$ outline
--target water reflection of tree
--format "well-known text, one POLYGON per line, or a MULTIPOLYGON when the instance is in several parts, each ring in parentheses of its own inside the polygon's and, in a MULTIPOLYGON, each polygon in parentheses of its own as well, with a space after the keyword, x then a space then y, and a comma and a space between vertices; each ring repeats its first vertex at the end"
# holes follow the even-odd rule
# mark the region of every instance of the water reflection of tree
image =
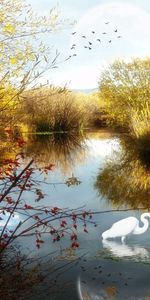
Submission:
POLYGON ((59 167, 64 174, 71 170, 73 166, 83 161, 85 152, 85 148, 84 137, 83 135, 78 133, 71 132, 69 133, 54 133, 50 135, 33 135, 29 136, 27 145, 26 150, 26 155, 34 158, 36 163, 40 166, 52 163, 59 167))
POLYGON ((107 162, 103 170, 98 174, 96 182, 95 187, 98 191, 100 195, 104 197, 116 207, 127 205, 131 208, 143 207, 150 208, 150 171, 147 167, 144 161, 144 165, 140 158, 140 154, 135 145, 132 141, 124 138, 121 142, 122 150, 118 153, 114 154, 113 158, 107 162))
POLYGON ((69 279, 65 278, 64 274, 70 270, 74 269, 79 263, 82 257, 83 256, 78 256, 74 250, 70 249, 70 253, 64 250, 63 253, 62 259, 57 251, 53 252, 49 252, 44 255, 37 254, 31 252, 26 254, 22 254, 22 251, 17 244, 16 247, 11 247, 5 251, 0 261, 0 271, 2 275, 0 279, 0 290, 1 300, 24 299, 30 299, 41 298, 44 293, 45 298, 49 299, 49 293, 55 298, 59 295, 63 293, 70 286, 72 287, 71 277, 69 281, 69 279))

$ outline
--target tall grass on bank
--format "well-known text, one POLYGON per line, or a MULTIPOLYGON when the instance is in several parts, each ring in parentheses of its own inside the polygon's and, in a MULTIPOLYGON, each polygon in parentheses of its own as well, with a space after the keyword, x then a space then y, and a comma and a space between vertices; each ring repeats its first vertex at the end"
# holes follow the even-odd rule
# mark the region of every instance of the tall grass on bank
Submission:
POLYGON ((140 158, 142 162, 150 167, 150 107, 148 103, 145 103, 145 104, 141 110, 140 111, 136 110, 133 110, 131 116, 131 131, 136 140, 137 147, 139 151, 140 158))
POLYGON ((74 130, 78 131, 82 129, 85 125, 88 117, 84 106, 73 93, 65 89, 52 88, 46 89, 42 88, 41 90, 31 90, 26 93, 24 101, 25 105, 25 113, 27 117, 27 121, 32 128, 33 131, 38 132, 50 131, 59 132, 64 132, 74 130))
POLYGON ((34 88, 25 91, 20 95, 15 103, 15 110, 13 104, 13 112, 11 106, 7 107, 7 113, 1 112, 3 118, 1 118, 0 126, 1 132, 4 132, 5 128, 9 126, 15 135, 21 135, 25 132, 56 132, 77 131, 87 128, 99 127, 103 126, 103 121, 101 115, 101 108, 99 108, 99 96, 97 92, 87 94, 76 92, 77 93, 67 90, 66 88, 62 88, 50 86, 44 86, 40 87, 34 88))
POLYGON ((150 104, 146 103, 145 103, 141 109, 132 109, 131 112, 131 117, 130 128, 134 135, 138 138, 142 137, 142 136, 150 134, 150 104))

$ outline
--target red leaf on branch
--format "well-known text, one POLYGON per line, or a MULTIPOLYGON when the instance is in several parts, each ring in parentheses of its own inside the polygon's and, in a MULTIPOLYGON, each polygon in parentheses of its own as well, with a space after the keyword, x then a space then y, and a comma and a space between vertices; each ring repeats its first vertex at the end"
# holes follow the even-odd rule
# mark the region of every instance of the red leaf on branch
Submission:
POLYGON ((44 243, 44 241, 39 239, 38 240, 37 238, 36 243, 44 243))
POLYGON ((77 240, 77 235, 76 234, 72 234, 70 238, 72 239, 70 240, 77 240))
POLYGON ((5 234, 3 235, 4 239, 7 239, 9 237, 7 236, 9 235, 5 234))
POLYGON ((57 207, 53 207, 51 210, 51 211, 53 214, 57 214, 59 212, 59 208, 57 207))
POLYGON ((30 188, 32 185, 33 184, 28 184, 30 183, 26 184, 26 187, 30 188))
POLYGON ((7 196, 6 199, 8 204, 14 204, 15 203, 10 196, 7 196))
POLYGON ((57 232, 56 231, 55 229, 51 229, 50 232, 51 236, 52 235, 57 232))
POLYGON ((87 214, 87 212, 83 212, 82 215, 83 218, 85 218, 87 214))
POLYGON ((0 245, 0 249, 5 249, 6 245, 4 242, 1 242, 0 245))
POLYGON ((30 170, 26 170, 25 175, 26 173, 27 178, 28 177, 31 175, 31 171, 30 170))
POLYGON ((65 227, 66 224, 67 226, 67 222, 64 220, 62 220, 60 224, 61 227, 65 227))
POLYGON ((26 209, 33 209, 33 207, 29 205, 25 204, 24 207, 26 209))
POLYGON ((72 248, 75 249, 79 247, 79 243, 75 242, 74 241, 71 245, 72 248))
POLYGON ((75 213, 72 213, 72 220, 75 221, 76 221, 77 216, 76 215, 75 213))

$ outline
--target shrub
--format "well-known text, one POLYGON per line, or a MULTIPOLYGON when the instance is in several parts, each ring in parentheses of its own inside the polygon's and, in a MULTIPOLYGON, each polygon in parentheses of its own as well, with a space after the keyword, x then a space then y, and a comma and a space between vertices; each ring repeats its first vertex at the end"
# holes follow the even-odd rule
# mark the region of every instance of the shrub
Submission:
POLYGON ((31 90, 26 93, 24 97, 25 99, 25 109, 27 116, 28 121, 32 127, 37 132, 47 131, 64 132, 72 130, 79 130, 83 127, 86 122, 86 115, 77 98, 69 91, 65 89, 53 88, 52 87, 45 89, 31 90))

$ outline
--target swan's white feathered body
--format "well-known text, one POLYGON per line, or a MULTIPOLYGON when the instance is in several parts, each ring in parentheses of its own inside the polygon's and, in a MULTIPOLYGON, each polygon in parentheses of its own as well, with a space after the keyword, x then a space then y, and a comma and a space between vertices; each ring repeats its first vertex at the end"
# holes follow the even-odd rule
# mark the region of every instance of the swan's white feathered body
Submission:
POLYGON ((102 238, 105 239, 120 237, 121 237, 122 241, 124 240, 126 236, 133 234, 135 234, 135 235, 144 233, 148 228, 149 224, 145 217, 150 217, 150 213, 145 213, 141 215, 141 220, 144 224, 143 228, 139 226, 139 222, 137 218, 133 217, 128 217, 113 224, 110 229, 102 233, 102 238))

